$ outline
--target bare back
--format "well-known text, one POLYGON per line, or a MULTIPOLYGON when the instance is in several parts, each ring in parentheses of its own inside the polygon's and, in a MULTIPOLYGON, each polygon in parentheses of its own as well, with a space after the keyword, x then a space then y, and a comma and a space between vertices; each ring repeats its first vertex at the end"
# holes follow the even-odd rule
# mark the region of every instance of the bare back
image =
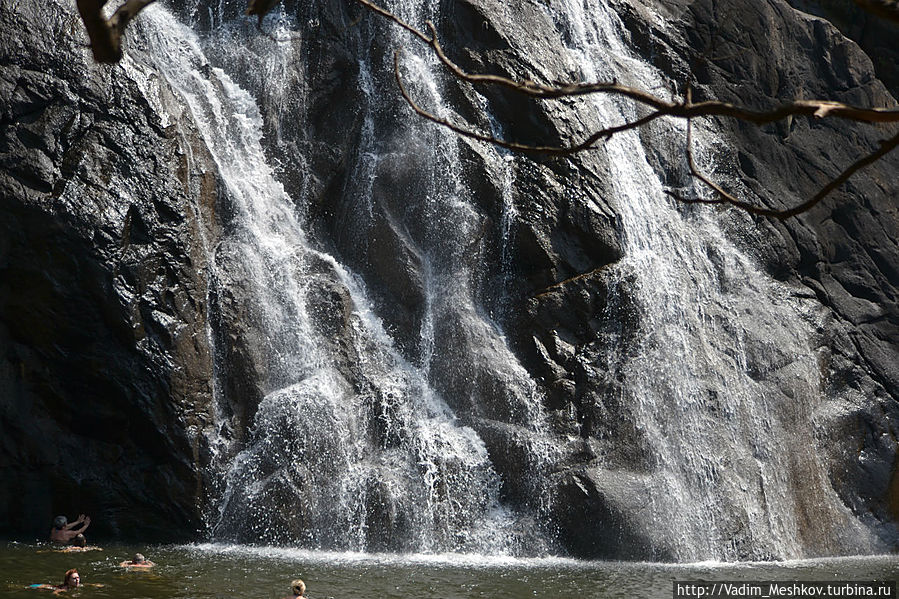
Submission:
POLYGON ((50 532, 50 541, 54 543, 63 544, 69 544, 73 538, 74 538, 80 533, 71 530, 59 529, 53 528, 50 532))

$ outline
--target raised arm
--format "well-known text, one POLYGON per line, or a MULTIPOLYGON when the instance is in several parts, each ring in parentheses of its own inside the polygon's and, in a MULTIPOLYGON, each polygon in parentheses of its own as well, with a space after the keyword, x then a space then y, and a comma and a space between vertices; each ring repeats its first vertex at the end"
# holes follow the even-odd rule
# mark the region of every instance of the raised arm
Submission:
POLYGON ((71 530, 83 522, 87 519, 90 520, 84 514, 80 514, 76 520, 72 522, 67 524, 64 528, 66 530, 71 530))
POLYGON ((82 533, 89 525, 91 521, 90 516, 79 516, 79 520, 77 520, 75 524, 80 523, 78 522, 83 522, 82 526, 78 529, 74 529, 70 531, 76 535, 82 533))

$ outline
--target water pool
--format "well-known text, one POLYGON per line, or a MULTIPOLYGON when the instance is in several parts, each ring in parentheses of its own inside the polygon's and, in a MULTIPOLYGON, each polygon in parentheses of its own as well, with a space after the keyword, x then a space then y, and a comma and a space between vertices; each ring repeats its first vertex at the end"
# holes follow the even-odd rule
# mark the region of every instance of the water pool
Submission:
POLYGON ((100 550, 77 553, 54 552, 47 545, 10 542, 0 545, 0 596, 15 598, 52 597, 50 592, 24 588, 31 583, 59 583, 66 569, 78 568, 84 583, 101 583, 104 587, 86 587, 70 593, 74 596, 119 599, 183 599, 245 597, 275 599, 287 596, 290 580, 299 577, 306 581, 309 599, 336 598, 422 599, 551 597, 557 599, 608 598, 672 598, 673 581, 714 580, 744 581, 797 580, 833 581, 854 580, 896 581, 899 577, 899 556, 851 557, 782 562, 670 564, 631 562, 588 562, 555 558, 523 559, 489 556, 455 555, 390 555, 314 552, 290 548, 253 547, 217 544, 146 546, 107 544, 100 550), (117 565, 137 552, 143 553, 157 564, 150 572, 125 571, 117 565))

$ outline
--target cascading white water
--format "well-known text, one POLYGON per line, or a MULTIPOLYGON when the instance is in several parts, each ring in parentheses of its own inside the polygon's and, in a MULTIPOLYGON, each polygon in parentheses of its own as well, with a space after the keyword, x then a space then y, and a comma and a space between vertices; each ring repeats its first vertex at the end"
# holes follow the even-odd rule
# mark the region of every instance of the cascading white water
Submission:
MULTIPOLYGON (((552 532, 546 520, 554 500, 550 473, 559 457, 557 442, 550 437, 542 397, 534 380, 509 348, 502 328, 481 302, 482 287, 488 284, 484 279, 487 269, 481 264, 486 223, 476 207, 473 194, 459 175, 466 167, 461 158, 458 137, 450 131, 415 118, 403 133, 413 146, 425 139, 431 150, 426 168, 430 169, 423 208, 413 224, 421 229, 415 238, 418 253, 423 257, 427 303, 422 331, 423 345, 421 361, 432 380, 442 375, 430 372, 436 361, 437 369, 461 368, 477 382, 465 400, 455 399, 467 412, 477 413, 513 426, 517 432, 504 450, 519 451, 524 457, 523 472, 524 517, 539 523, 536 530, 515 541, 519 551, 533 553, 553 548, 552 532), (453 365, 436 360, 435 352, 444 353, 453 348, 462 349, 462 364, 453 365), (479 370, 488 382, 473 374, 479 370), (494 393, 500 397, 487 398, 494 393)), ((402 54, 403 76, 412 93, 443 118, 449 118, 454 108, 444 97, 443 69, 432 52, 402 54)), ((513 170, 508 154, 486 146, 481 155, 495 180, 503 203, 499 222, 500 276, 508 276, 511 231, 517 214, 512 197, 513 170)), ((383 5, 411 23, 439 20, 440 2, 428 1, 411 6, 408 2, 387 2, 383 5)), ((403 47, 408 40, 408 33, 392 28, 393 47, 403 47)), ((388 86, 376 91, 383 96, 395 92, 393 78, 385 78, 388 86)), ((498 297, 497 310, 503 312, 505 291, 489 290, 498 297)), ((390 63, 379 67, 390 73, 390 63)), ((379 97, 370 97, 372 104, 379 103, 379 97)))
MULTIPOLYGON (((639 311, 638 331, 631 340, 620 338, 604 359, 610 379, 621 379, 619 404, 625 408, 652 454, 651 472, 646 478, 645 529, 682 560, 758 558, 790 558, 845 550, 869 552, 876 542, 839 499, 815 450, 814 413, 823 401, 823 375, 812 345, 818 318, 811 307, 764 274, 723 235, 711 210, 679 211, 667 197, 659 177, 649 165, 638 133, 617 134, 605 144, 616 200, 626 238, 626 256, 615 268, 612 286, 626 286, 639 311)), ((632 55, 624 43, 623 25, 604 0, 565 0, 556 22, 569 33, 571 62, 585 81, 617 81, 640 89, 659 90, 662 76, 632 55)), ((586 108, 598 122, 606 125, 635 119, 634 109, 623 101, 598 97, 586 108)), ((711 151, 716 142, 712 131, 698 132, 699 156, 711 151)), ((613 320, 625 318, 613 292, 607 317, 613 320)), ((682 129, 670 133, 683 139, 682 129)))
MULTIPOLYGON (((426 349, 418 368, 401 356, 371 308, 362 283, 330 256, 310 247, 296 208, 274 176, 261 147, 262 123, 255 101, 222 70, 209 65, 197 36, 163 9, 155 7, 144 12, 131 44, 136 53, 142 43, 147 58, 185 103, 218 168, 230 212, 211 257, 221 297, 240 318, 265 396, 259 404, 247 445, 223 467, 224 490, 212 531, 214 537, 302 544, 326 549, 511 552, 513 517, 498 502, 499 482, 483 443, 473 429, 462 425, 427 381, 431 349, 426 349), (333 338, 334 325, 349 342, 349 347, 338 345, 333 338), (323 295, 334 300, 323 308, 323 295)), ((429 319, 442 310, 467 319, 467 326, 498 342, 484 351, 510 379, 521 380, 533 396, 533 384, 504 348, 498 333, 479 316, 460 257, 447 268, 434 260, 427 266, 429 319)), ((437 225, 450 219, 462 227, 470 227, 469 208, 443 171, 434 171, 427 208, 437 225)), ((453 141, 444 137, 437 149, 442 159, 453 160, 453 141)), ((533 399, 514 409, 539 411, 539 401, 533 399)), ((371 163, 378 161, 375 147, 361 149, 371 163)), ((422 254, 452 250, 451 242, 440 248, 422 248, 422 254)), ((431 348, 440 340, 426 339, 422 347, 431 348)), ((229 443, 221 439, 214 444, 225 449, 229 443)))
MULTIPOLYGON (((350 220, 364 232, 377 211, 375 189, 383 162, 407 160, 419 168, 415 190, 395 190, 409 208, 396 218, 398 234, 421 265, 424 305, 415 347, 401 351, 376 313, 361 280, 333 257, 312 247, 304 231, 303 211, 277 181, 261 143, 263 122, 254 99, 221 68, 210 67, 198 36, 156 6, 142 13, 131 43, 182 98, 215 161, 226 197, 221 238, 209 241, 218 297, 241 322, 235 332, 256 366, 253 384, 264 391, 249 438, 235 449, 228 439, 214 439, 224 484, 212 530, 216 538, 301 544, 318 548, 365 550, 516 552, 550 550, 536 539, 550 531, 520 525, 524 520, 545 518, 552 499, 547 478, 558 451, 548 436, 538 388, 509 349, 502 332, 481 301, 484 272, 478 265, 484 222, 459 174, 464 169, 455 135, 412 119, 398 131, 385 129, 378 113, 393 81, 373 74, 393 67, 361 52, 359 78, 365 100, 359 144, 344 193, 354 199, 350 220), (512 436, 524 456, 529 501, 511 508, 501 505, 501 482, 483 435, 496 429, 512 436), (458 390, 458 396, 441 396, 437 388, 458 390), (401 139, 388 151, 384 139, 401 139), (470 375, 475 384, 458 384, 470 375)), ((619 383, 613 392, 652 455, 643 479, 642 531, 682 560, 784 557, 870 548, 874 542, 837 498, 814 451, 814 415, 823 392, 818 357, 811 345, 817 314, 764 274, 724 236, 710 211, 683 211, 673 207, 636 134, 619 134, 606 144, 610 175, 626 239, 626 257, 610 270, 612 288, 606 321, 623 320, 623 289, 640 312, 636 332, 609 336, 598 363, 619 383), (812 531, 819 517, 827 522, 818 535, 812 531)), ((567 35, 571 65, 586 80, 617 80, 657 90, 660 75, 628 53, 616 14, 601 0, 560 0, 546 8, 567 35)), ((407 54, 401 66, 416 97, 443 115, 450 113, 431 58, 407 54)), ((512 170, 506 156, 487 148, 483 156, 503 198, 499 271, 507 267, 515 205, 511 200, 512 170)), ((262 59, 267 77, 300 77, 291 31, 277 30, 262 59)), ((634 116, 625 104, 600 97, 585 110, 583 122, 617 123, 634 116)), ((412 23, 437 12, 437 2, 384 3, 412 23)), ((130 61, 132 76, 148 88, 146 67, 130 61)), ((699 132, 699 154, 715 144, 713 131, 699 132)), ((286 100, 272 85, 264 91, 279 109, 286 100)), ((612 433, 600 442, 615 445, 612 433)))
MULTIPOLYGON (((447 378, 447 370, 457 370, 461 379, 470 379, 471 383, 450 387, 445 393, 453 393, 452 404, 477 431, 480 415, 522 427, 526 434, 518 435, 516 443, 524 447, 529 488, 525 518, 547 510, 552 500, 546 473, 555 456, 556 448, 546 435, 544 409, 535 383, 508 347, 503 332, 481 303, 484 269, 480 264, 485 221, 475 206, 473 195, 459 175, 465 168, 460 156, 459 141, 452 133, 411 118, 398 125, 388 119, 386 127, 377 113, 384 110, 385 98, 396 97, 395 81, 387 75, 392 71, 392 56, 384 57, 379 64, 363 49, 359 78, 367 100, 363 132, 356 152, 360 158, 348 180, 356 182, 348 194, 366 209, 357 211, 362 230, 372 226, 373 180, 382 175, 378 167, 381 159, 396 163, 406 160, 415 165, 415 189, 393 191, 406 214, 392 216, 397 222, 395 229, 421 264, 424 306, 413 363, 420 364, 422 375, 432 382, 447 378), (494 389, 485 389, 480 374, 488 377, 494 389), (384 139, 393 138, 393 145, 386 151, 384 139)), ((444 99, 443 83, 434 56, 409 52, 402 55, 402 67, 411 88, 441 115, 452 110, 444 99)), ((438 2, 387 2, 383 5, 408 22, 421 23, 438 15, 438 2)), ((551 539, 540 538, 545 530, 518 530, 504 541, 516 551, 538 552, 553 544, 551 539)), ((491 149, 487 149, 490 164, 499 178, 509 181, 511 176, 507 161, 491 149)), ((409 40, 406 32, 393 28, 386 28, 390 48, 403 47, 409 40)), ((505 248, 509 226, 504 224, 501 242, 505 248)))

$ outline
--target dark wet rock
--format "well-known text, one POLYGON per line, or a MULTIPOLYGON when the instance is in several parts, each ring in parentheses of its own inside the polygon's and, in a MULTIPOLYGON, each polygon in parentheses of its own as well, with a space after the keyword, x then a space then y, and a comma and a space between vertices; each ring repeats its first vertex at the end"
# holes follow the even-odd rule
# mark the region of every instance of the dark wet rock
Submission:
POLYGON ((80 40, 68 35, 74 8, 50 2, 31 7, 9 6, 0 16, 0 199, 0 396, 0 473, 5 481, 0 496, 0 528, 43 538, 54 515, 88 513, 94 518, 87 535, 155 539, 179 539, 201 527, 200 499, 205 495, 201 465, 208 457, 202 432, 210 418, 212 359, 207 330, 207 265, 202 244, 214 200, 215 182, 197 139, 163 124, 134 81, 121 70, 95 66, 80 40))
MULTIPOLYGON (((550 436, 563 448, 548 477, 556 495, 551 514, 563 551, 589 558, 674 559, 678 550, 654 535, 640 498, 650 491, 657 457, 645 433, 620 400, 624 374, 608 367, 617 352, 639 351, 632 337, 642 316, 633 299, 635 282, 614 271, 625 250, 615 188, 604 152, 563 159, 500 154, 511 166, 511 181, 500 180, 493 151, 474 141, 458 144, 465 168, 456 181, 434 181, 426 159, 445 139, 414 116, 398 96, 389 70, 395 46, 424 50, 376 18, 337 0, 315 4, 287 2, 261 23, 274 38, 257 35, 255 19, 237 20, 226 42, 206 47, 213 65, 227 63, 234 80, 257 95, 278 177, 305 216, 310 236, 363 281, 382 323, 407 359, 429 369, 432 384, 465 424, 477 430, 502 481, 503 500, 518 508, 530 502, 528 400, 543 396, 550 436), (424 318, 429 291, 469 288, 479 304, 433 306, 434 321, 424 318), (471 207, 433 208, 428 199, 458 184, 475 199, 471 207), (514 369, 524 368, 538 386, 522 385, 514 369), (383 66, 387 75, 365 72, 363 64, 383 66), (511 206, 517 214, 509 231, 503 229, 511 206), (394 134, 412 122, 411 135, 394 134)), ((216 244, 234 216, 202 142, 165 85, 159 87, 168 124, 121 67, 97 68, 71 35, 72 7, 45 2, 0 13, 0 422, 1 530, 20 528, 40 536, 55 513, 91 512, 96 533, 186 538, 201 525, 214 359, 222 366, 217 436, 235 453, 251 438, 257 406, 280 385, 270 377, 269 351, 248 307, 247 278, 233 245, 216 244)), ((810 431, 842 502, 891 544, 899 508, 895 441, 899 428, 899 214, 892 202, 898 191, 895 155, 866 170, 808 214, 781 223, 724 210, 715 217, 730 238, 792 292, 820 322, 809 344, 820 358, 822 396, 810 431)), ((697 96, 764 108, 794 97, 820 97, 866 105, 893 105, 896 76, 886 27, 836 12, 834 3, 791 2, 832 18, 861 48, 828 23, 781 2, 619 0, 613 3, 634 51, 656 66, 678 93, 690 82, 697 96)), ((726 143, 720 155, 752 201, 779 208, 811 196, 829 178, 876 146, 884 131, 837 122, 797 119, 760 128, 726 121, 715 122, 726 143)), ((468 69, 553 83, 577 76, 563 58, 571 33, 557 28, 539 2, 443 1, 439 32, 453 58, 468 69)), ((520 142, 550 144, 578 139, 601 123, 572 103, 538 103, 503 89, 486 90, 480 99, 466 86, 448 83, 444 92, 461 118, 520 142), (496 121, 483 116, 486 100, 496 121)), ((336 271, 324 262, 300 265, 320 306, 313 316, 352 390, 389 412, 389 403, 360 371, 358 350, 347 341, 355 309, 336 271)), ((275 476, 251 502, 268 521, 232 523, 236 539, 303 540, 316 513, 308 497, 292 492, 315 474, 297 464, 275 476)), ((371 549, 402 548, 412 518, 376 480, 367 495, 371 549)), ((747 373, 787 405, 812 393, 792 380, 790 358, 765 345, 764 329, 746 344, 747 356, 775 353, 775 359, 747 373)), ((641 132, 649 162, 671 188, 684 186, 682 145, 659 123, 641 132)), ((239 18, 237 2, 212 12, 185 4, 180 13, 206 32, 239 18)), ((404 442, 376 423, 390 417, 372 408, 370 433, 383 448, 404 442)), ((739 556, 759 556, 750 535, 729 521, 739 556)), ((809 507, 799 533, 823 553, 829 546, 814 528, 809 507)), ((708 410, 724 410, 710 387, 708 410)))
POLYGON ((855 3, 832 0, 790 0, 790 4, 798 9, 823 18, 834 24, 845 36, 856 42, 871 60, 877 77, 886 84, 895 97, 899 91, 899 51, 895 44, 896 35, 899 34, 899 24, 863 10, 855 3))
POLYGON ((647 520, 648 514, 642 514, 638 506, 646 504, 645 499, 648 495, 649 485, 645 479, 627 471, 617 472, 605 472, 581 468, 573 468, 559 484, 555 519, 558 523, 561 540, 573 554, 592 559, 624 559, 654 561, 670 561, 676 553, 670 548, 660 547, 657 539, 652 538, 652 531, 641 531, 639 522, 647 520))

